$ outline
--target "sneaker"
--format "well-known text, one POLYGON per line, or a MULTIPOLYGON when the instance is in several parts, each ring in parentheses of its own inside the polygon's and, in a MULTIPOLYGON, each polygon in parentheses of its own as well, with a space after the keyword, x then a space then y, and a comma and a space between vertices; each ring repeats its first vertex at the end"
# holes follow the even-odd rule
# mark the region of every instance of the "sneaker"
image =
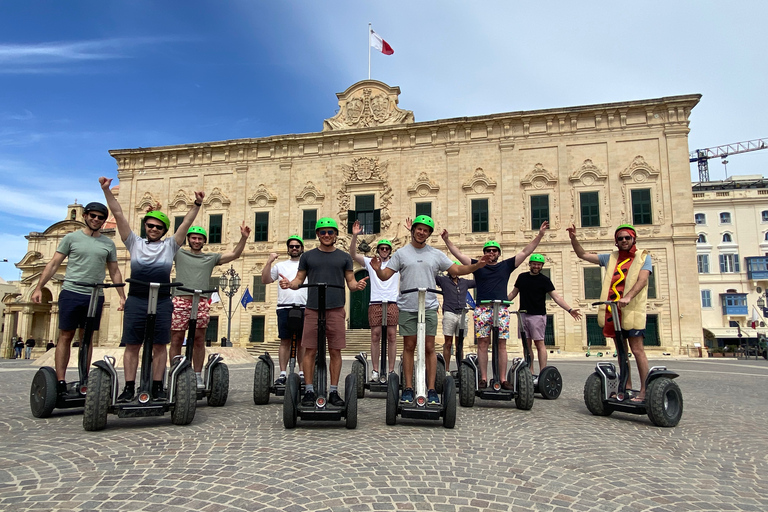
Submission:
POLYGON ((427 395, 427 403, 430 404, 440 404, 440 399, 435 389, 429 389, 427 395))
POLYGON ((414 399, 414 392, 413 388, 405 388, 402 392, 401 398, 401 402, 406 403, 413 403, 414 399))
POLYGON ((333 391, 329 393, 328 401, 329 403, 334 406, 339 407, 344 407, 345 403, 343 399, 339 395, 338 391, 333 391))
POLYGON ((504 381, 501 385, 501 388, 505 390, 513 390, 514 388, 513 384, 512 383, 508 381, 504 381))
POLYGON ((280 375, 275 381, 275 386, 285 386, 287 379, 286 375, 280 375))
POLYGON ((117 399, 118 402, 129 402, 133 400, 135 392, 135 389, 132 387, 125 386, 124 389, 117 399))
POLYGON ((533 385, 536 386, 537 386, 539 381, 538 376, 537 376, 533 378, 533 385))
POLYGON ((311 391, 306 391, 300 403, 304 406, 314 406, 316 400, 316 396, 314 392, 314 391, 309 390, 311 391))
POLYGON ((379 379, 379 372, 374 370, 373 370, 371 374, 371 379, 369 380, 377 382, 379 379))
POLYGON ((157 388, 152 390, 152 400, 161 401, 167 400, 167 395, 165 391, 161 388, 157 388))
POLYGON ((66 395, 67 393, 67 386, 66 381, 62 380, 58 381, 57 382, 57 394, 60 395, 66 395))
POLYGON ((198 374, 196 374, 197 388, 200 389, 204 389, 205 387, 205 385, 202 376, 198 374))
POLYGON ((487 382, 485 379, 481 379, 478 384, 478 388, 480 389, 484 389, 487 388, 487 382))

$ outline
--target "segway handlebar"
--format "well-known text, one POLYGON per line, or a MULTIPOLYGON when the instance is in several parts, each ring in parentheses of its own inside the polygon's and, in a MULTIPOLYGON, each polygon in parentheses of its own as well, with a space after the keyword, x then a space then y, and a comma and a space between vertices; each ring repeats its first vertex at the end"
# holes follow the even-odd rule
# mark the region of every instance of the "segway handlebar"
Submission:
POLYGON ((207 294, 212 293, 218 291, 218 288, 216 288, 205 290, 199 290, 188 288, 181 286, 177 288, 182 291, 188 292, 192 294, 207 294))
POLYGON ((508 306, 513 304, 513 301, 505 300, 501 300, 495 299, 497 300, 483 300, 479 301, 479 304, 488 304, 499 303, 499 304, 504 306, 508 306))
POLYGON ((91 283, 78 281, 70 280, 65 279, 65 280, 79 286, 82 286, 92 288, 111 288, 124 287, 126 283, 91 283))
POLYGON ((440 290, 439 290, 428 288, 409 288, 411 289, 401 290, 400 293, 403 294, 417 292, 421 290, 425 290, 426 292, 430 292, 440 294, 444 293, 440 290))
POLYGON ((338 285, 326 283, 303 283, 298 287, 300 288, 315 287, 323 287, 332 288, 345 289, 345 286, 338 285))
POLYGON ((618 304, 618 301, 597 301, 599 302, 594 302, 593 301, 592 306, 607 305, 618 304))
POLYGON ((125 279, 127 283, 142 285, 149 287, 153 284, 159 284, 159 288, 174 288, 183 286, 183 283, 179 282, 161 283, 155 283, 147 282, 139 280, 133 278, 125 279))

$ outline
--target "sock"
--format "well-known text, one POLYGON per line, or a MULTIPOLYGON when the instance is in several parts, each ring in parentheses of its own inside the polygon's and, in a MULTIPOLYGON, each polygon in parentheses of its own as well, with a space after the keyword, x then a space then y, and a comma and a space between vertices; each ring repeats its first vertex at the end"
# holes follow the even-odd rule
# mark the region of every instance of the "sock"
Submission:
POLYGON ((126 381, 125 384, 125 388, 127 389, 134 390, 135 388, 135 381, 126 381))
POLYGON ((202 379, 202 372, 195 372, 196 376, 198 379, 202 379))
POLYGON ((281 371, 280 376, 286 376, 286 371, 281 371))
POLYGON ((332 392, 337 392, 338 388, 338 386, 331 385, 329 391, 332 392))
POLYGON ((303 371, 299 371, 299 376, 303 376, 302 377, 304 376, 304 372, 303 371))
POLYGON ((306 384, 305 387, 305 392, 314 392, 313 384, 306 384))
POLYGON ((163 381, 161 380, 153 380, 152 383, 152 389, 155 390, 161 390, 163 385, 163 381))

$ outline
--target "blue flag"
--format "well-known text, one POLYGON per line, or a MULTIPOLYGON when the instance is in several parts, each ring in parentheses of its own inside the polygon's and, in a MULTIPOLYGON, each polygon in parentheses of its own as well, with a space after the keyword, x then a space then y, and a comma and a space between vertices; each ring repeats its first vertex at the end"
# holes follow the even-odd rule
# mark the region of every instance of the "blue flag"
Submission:
POLYGON ((240 301, 240 302, 244 309, 247 307, 248 303, 253 302, 253 298, 248 289, 248 287, 246 287, 246 289, 240 301))
POLYGON ((467 290, 466 297, 466 302, 470 307, 475 308, 476 306, 475 302, 471 294, 467 290))

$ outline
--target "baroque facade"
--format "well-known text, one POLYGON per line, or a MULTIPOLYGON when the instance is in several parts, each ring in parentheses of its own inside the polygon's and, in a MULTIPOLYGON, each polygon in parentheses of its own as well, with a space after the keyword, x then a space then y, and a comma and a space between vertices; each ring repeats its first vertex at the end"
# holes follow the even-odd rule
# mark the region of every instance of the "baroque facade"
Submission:
MULTIPOLYGON (((506 257, 514 255, 534 237, 542 220, 549 220, 551 227, 539 247, 553 282, 566 299, 587 315, 586 321, 576 322, 550 302, 550 344, 561 350, 584 351, 589 335, 593 344, 603 343, 595 329, 594 287, 600 271, 574 257, 565 228, 575 222, 582 245, 589 251, 606 252, 613 248, 613 229, 621 223, 635 222, 641 247, 651 251, 654 259, 653 293, 647 304, 654 334, 649 344, 676 354, 701 339, 701 318, 697 290, 676 284, 697 280, 695 262, 696 246, 688 156, 689 115, 701 97, 697 95, 416 122, 412 112, 398 108, 399 88, 367 79, 338 94, 339 114, 325 121, 321 132, 170 146, 109 151, 117 163, 120 203, 136 231, 148 205, 159 204, 172 219, 182 217, 194 200, 193 189, 207 192, 197 223, 207 228, 211 236, 205 251, 225 252, 239 240, 239 223, 244 220, 255 230, 241 258, 231 264, 242 279, 242 290, 247 284, 256 300, 234 312, 231 338, 235 345, 276 338, 276 285, 262 287, 257 280, 270 252, 285 255, 285 239, 292 234, 304 234, 306 250, 315 247, 314 220, 327 215, 340 221, 339 248, 348 248, 350 215, 363 220, 368 233, 361 237, 360 251, 365 252, 380 238, 391 238, 396 249, 409 242, 403 220, 421 213, 430 213, 438 226, 429 244, 446 249, 438 233, 445 228, 464 253, 477 256, 488 239, 498 240, 506 257)), ((351 329, 365 326, 365 294, 350 297, 348 319, 351 329)), ((111 312, 103 343, 118 344, 120 334, 119 312, 111 312)), ((216 339, 226 333, 226 304, 215 304, 211 314, 218 319, 216 339)), ((118 255, 124 276, 128 274, 128 254, 118 241, 118 255)))

